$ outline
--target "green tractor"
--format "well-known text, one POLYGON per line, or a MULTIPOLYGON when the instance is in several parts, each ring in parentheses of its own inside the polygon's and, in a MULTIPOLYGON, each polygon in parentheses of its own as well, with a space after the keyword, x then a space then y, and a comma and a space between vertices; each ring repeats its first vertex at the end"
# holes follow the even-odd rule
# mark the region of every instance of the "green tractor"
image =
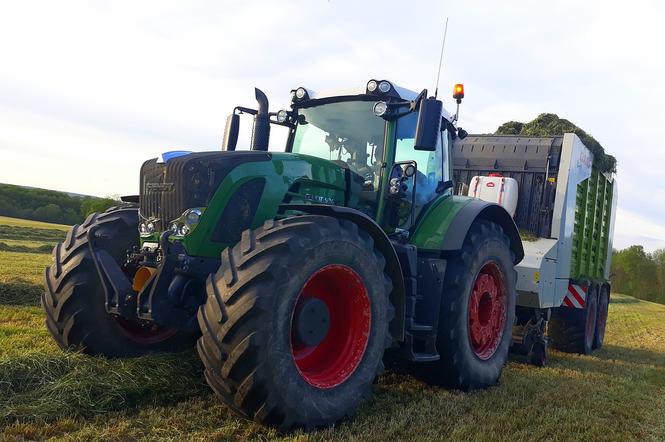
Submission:
MULTIPOLYGON (((322 427, 352 416, 361 400, 370 396, 373 382, 384 367, 383 358, 401 361, 423 379, 463 390, 486 388, 497 383, 508 355, 515 315, 516 277, 514 266, 525 254, 513 218, 499 205, 453 195, 451 148, 453 140, 466 134, 437 99, 397 87, 387 80, 370 80, 364 88, 333 94, 316 94, 302 87, 292 91, 291 109, 269 113, 267 96, 256 89, 257 109, 237 107, 229 118, 221 152, 169 152, 143 163, 140 174, 140 195, 122 198, 127 204, 90 217, 81 225, 74 226, 54 251, 54 262, 45 272, 46 289, 42 299, 48 329, 61 347, 80 349, 87 354, 122 357, 197 347, 208 383, 227 406, 242 416, 282 429, 322 427), (240 114, 253 115, 251 151, 236 151, 240 114), (285 152, 267 152, 271 124, 288 128, 285 152)), ((459 107, 464 90, 458 85, 453 93, 459 107)))

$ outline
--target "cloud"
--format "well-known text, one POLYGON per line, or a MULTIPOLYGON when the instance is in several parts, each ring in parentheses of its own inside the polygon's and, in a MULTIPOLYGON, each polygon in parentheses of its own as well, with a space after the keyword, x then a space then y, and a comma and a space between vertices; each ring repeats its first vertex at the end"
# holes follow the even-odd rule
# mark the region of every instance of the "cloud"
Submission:
POLYGON ((620 249, 636 244, 642 244, 648 252, 657 249, 665 247, 665 226, 659 223, 655 223, 648 218, 644 217, 639 214, 629 210, 619 207, 617 211, 617 217, 616 221, 613 248, 620 249))

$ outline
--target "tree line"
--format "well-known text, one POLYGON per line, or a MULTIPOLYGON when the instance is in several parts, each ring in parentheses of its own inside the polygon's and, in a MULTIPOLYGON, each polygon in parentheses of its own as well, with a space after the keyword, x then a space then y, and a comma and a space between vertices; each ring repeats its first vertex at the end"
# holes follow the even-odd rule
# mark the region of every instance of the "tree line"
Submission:
POLYGON ((87 196, 70 195, 64 192, 5 184, 0 184, 0 215, 46 222, 70 225, 79 223, 91 213, 103 211, 118 203, 115 198, 102 198, 87 196))
POLYGON ((645 251, 642 245, 633 245, 623 250, 614 250, 611 271, 612 291, 629 295, 649 301, 665 304, 665 249, 660 249, 650 253, 645 251))

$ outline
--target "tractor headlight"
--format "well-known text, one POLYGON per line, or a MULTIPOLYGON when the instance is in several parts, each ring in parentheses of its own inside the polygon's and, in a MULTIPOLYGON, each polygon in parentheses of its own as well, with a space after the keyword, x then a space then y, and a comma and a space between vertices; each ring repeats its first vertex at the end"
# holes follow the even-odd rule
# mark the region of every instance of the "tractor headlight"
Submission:
POLYGON ((170 223, 170 230, 174 236, 184 237, 193 231, 199 223, 202 215, 206 208, 193 208, 187 210, 177 219, 170 223))
POLYGON ((366 87, 368 92, 374 92, 377 88, 378 84, 376 80, 371 80, 367 83, 367 87, 366 87))
POLYGON ((142 220, 140 221, 138 229, 141 237, 146 237, 152 235, 155 231, 155 224, 153 220, 142 220))

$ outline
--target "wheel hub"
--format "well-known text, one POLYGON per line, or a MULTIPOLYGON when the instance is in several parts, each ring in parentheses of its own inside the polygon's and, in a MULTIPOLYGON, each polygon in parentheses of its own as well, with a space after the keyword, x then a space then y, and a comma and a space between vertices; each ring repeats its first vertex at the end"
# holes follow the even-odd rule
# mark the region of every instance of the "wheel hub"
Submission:
POLYGON ((308 298, 302 302, 295 314, 294 318, 295 332, 297 339, 306 346, 315 346, 321 343, 327 335, 330 327, 330 312, 325 302, 318 298, 308 298))
POLYGON ((472 348, 477 357, 483 360, 491 358, 496 351, 502 339, 507 315, 506 307, 507 299, 505 280, 503 273, 495 262, 489 262, 482 267, 475 281, 469 301, 468 320, 469 333, 472 348))

